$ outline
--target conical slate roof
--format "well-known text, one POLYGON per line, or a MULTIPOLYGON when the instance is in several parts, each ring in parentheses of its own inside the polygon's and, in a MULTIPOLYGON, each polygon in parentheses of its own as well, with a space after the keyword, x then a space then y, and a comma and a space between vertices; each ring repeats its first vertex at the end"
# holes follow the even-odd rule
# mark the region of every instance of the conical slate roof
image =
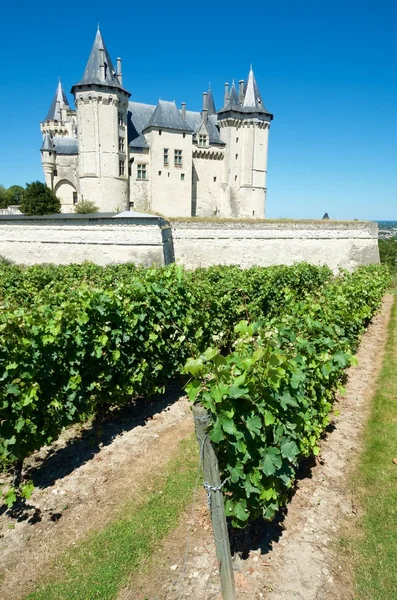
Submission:
POLYGON ((54 148, 50 134, 48 132, 44 135, 43 142, 41 148, 41 150, 50 151, 52 151, 54 148))
POLYGON ((257 85, 252 67, 251 66, 249 73, 245 89, 243 108, 251 108, 255 109, 254 112, 259 112, 268 113, 265 107, 263 102, 257 85))
POLYGON ((71 109, 66 96, 61 84, 61 81, 59 81, 56 91, 49 110, 47 114, 46 119, 47 120, 61 121, 61 109, 64 108, 71 109))
POLYGON ((98 27, 98 29, 82 79, 72 87, 72 93, 75 87, 86 85, 100 85, 117 88, 125 91, 119 81, 111 59, 98 27), (102 64, 104 65, 104 69, 101 68, 102 64))
POLYGON ((152 127, 165 128, 184 131, 188 132, 192 131, 185 120, 182 117, 180 112, 176 106, 175 102, 165 101, 159 100, 159 101, 145 129, 152 127))
POLYGON ((227 102, 225 105, 219 112, 220 113, 231 111, 243 112, 241 106, 239 102, 237 93, 234 81, 233 81, 229 94, 227 102))
POLYGON ((207 96, 207 100, 208 114, 216 114, 216 110, 213 96, 211 87, 209 87, 207 96))

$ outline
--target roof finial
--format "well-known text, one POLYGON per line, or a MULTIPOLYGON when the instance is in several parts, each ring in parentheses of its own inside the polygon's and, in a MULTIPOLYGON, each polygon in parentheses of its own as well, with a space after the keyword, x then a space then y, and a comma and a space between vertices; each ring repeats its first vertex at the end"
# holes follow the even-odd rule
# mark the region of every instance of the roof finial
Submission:
POLYGON ((97 28, 98 33, 100 30, 100 25, 98 21, 97 28))
POLYGON ((251 61, 250 66, 250 71, 253 71, 253 66, 251 61))

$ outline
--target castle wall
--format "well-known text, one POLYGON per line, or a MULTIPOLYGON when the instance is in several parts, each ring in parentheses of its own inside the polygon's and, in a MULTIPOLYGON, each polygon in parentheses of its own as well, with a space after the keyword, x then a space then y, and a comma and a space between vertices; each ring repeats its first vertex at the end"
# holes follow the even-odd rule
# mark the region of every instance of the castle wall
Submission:
POLYGON ((193 161, 192 190, 192 216, 203 217, 209 217, 217 215, 220 209, 219 204, 223 163, 220 151, 211 149, 198 149, 193 152, 200 156, 194 156, 193 161))
POLYGON ((170 229, 160 218, 135 219, 111 218, 107 217, 89 218, 80 215, 65 217, 61 215, 57 217, 0 217, 0 255, 17 263, 29 265, 44 263, 66 264, 90 261, 101 265, 130 262, 145 266, 162 265, 171 261, 172 247, 168 233, 170 229))
POLYGON ((188 221, 178 220, 172 222, 174 250, 177 262, 189 268, 204 267, 219 264, 237 264, 245 268, 253 265, 266 266, 281 264, 291 265, 295 262, 305 261, 318 265, 326 264, 336 272, 341 268, 351 270, 360 265, 379 262, 378 237, 378 227, 376 223, 368 222, 308 221, 217 221, 188 221))
POLYGON ((284 221, 180 220, 174 220, 171 227, 164 219, 156 217, 119 217, 111 218, 100 215, 90 218, 84 216, 28 217, 14 216, 0 216, 0 255, 21 264, 53 263, 64 264, 88 260, 100 264, 131 262, 147 266, 172 262, 175 255, 175 261, 189 268, 219 264, 238 264, 245 268, 254 265, 266 266, 304 261, 317 265, 328 264, 336 273, 339 268, 353 269, 362 264, 379 263, 378 236, 378 224, 367 222, 307 221, 284 221))
POLYGON ((168 217, 183 216, 190 217, 192 213, 192 135, 181 131, 163 130, 153 129, 146 134, 150 148, 149 152, 151 177, 149 182, 150 190, 150 204, 149 209, 154 212, 162 214, 168 217), (175 166, 174 155, 175 150, 182 150, 182 166, 175 166), (168 166, 164 166, 164 149, 168 149, 168 166))

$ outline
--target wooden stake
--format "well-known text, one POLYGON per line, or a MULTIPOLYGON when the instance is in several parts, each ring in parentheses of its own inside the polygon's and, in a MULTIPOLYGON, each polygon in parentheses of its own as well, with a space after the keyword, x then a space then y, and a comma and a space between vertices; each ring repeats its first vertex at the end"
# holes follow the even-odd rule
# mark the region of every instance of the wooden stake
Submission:
POLYGON ((215 452, 210 440, 207 435, 207 429, 211 422, 211 418, 207 410, 200 403, 193 405, 193 413, 195 421, 195 428, 203 464, 203 468, 204 482, 208 484, 212 488, 218 488, 218 492, 210 489, 209 493, 210 509, 212 525, 219 568, 223 600, 236 600, 233 570, 229 539, 225 514, 223 495, 220 488, 221 484, 218 462, 215 452))

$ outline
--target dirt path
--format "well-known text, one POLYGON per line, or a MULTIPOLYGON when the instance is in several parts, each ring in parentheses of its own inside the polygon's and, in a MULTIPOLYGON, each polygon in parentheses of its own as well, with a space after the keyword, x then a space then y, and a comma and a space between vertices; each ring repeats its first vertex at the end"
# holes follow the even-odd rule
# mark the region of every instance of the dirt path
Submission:
MULTIPOLYGON (((333 552, 332 543, 336 540, 338 527, 345 515, 353 514, 356 510, 347 483, 351 466, 358 454, 361 437, 382 359, 393 297, 386 296, 381 313, 376 317, 365 334, 358 353, 358 366, 349 370, 349 380, 345 396, 338 401, 334 409, 341 411, 331 431, 321 445, 321 455, 318 462, 304 472, 298 482, 298 487, 283 521, 253 534, 249 550, 235 555, 235 575, 238 600, 254 600, 262 598, 269 600, 349 600, 354 598, 348 586, 349 578, 342 568, 333 552)), ((145 570, 120 592, 118 600, 181 600, 187 598, 198 600, 221 600, 215 555, 204 495, 200 490, 193 512, 188 513, 174 532, 166 540, 145 570)))
POLYGON ((101 527, 115 516, 122 505, 130 499, 139 497, 139 490, 147 479, 158 474, 166 462, 176 453, 180 441, 193 433, 193 421, 187 399, 174 391, 160 400, 137 405, 117 416, 104 426, 100 445, 96 443, 95 435, 88 427, 76 428, 66 431, 55 444, 36 453, 29 461, 25 470, 37 487, 26 509, 11 517, 6 514, 0 515, 0 598, 22 599, 31 590, 38 578, 46 574, 51 567, 54 557, 79 540, 90 531, 101 527))

